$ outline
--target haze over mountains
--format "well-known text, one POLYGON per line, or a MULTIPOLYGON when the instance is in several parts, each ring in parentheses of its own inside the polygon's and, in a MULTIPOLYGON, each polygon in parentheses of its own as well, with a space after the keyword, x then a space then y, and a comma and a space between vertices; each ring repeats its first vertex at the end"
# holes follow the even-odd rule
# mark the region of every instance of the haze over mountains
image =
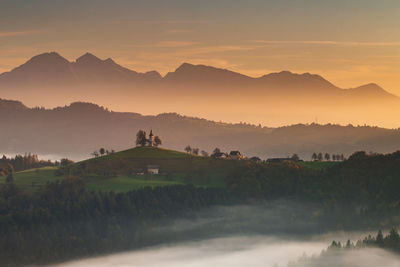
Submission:
POLYGON ((293 152, 309 160, 313 152, 343 153, 347 155, 359 150, 382 152, 392 152, 400 147, 400 131, 371 127, 362 127, 312 124, 308 125, 301 124, 277 128, 262 127, 248 124, 232 124, 216 122, 192 117, 187 117, 172 113, 166 113, 153 116, 145 116, 135 113, 112 112, 94 104, 78 102, 67 106, 52 109, 28 108, 20 101, 0 100, 0 152, 10 154, 31 152, 46 155, 67 156, 74 159, 81 159, 90 157, 90 153, 102 147, 109 149, 123 150, 134 146, 136 132, 140 129, 151 130, 161 138, 165 147, 182 151, 187 144, 211 152, 216 146, 225 151, 239 150, 248 156, 259 156, 263 158, 291 156, 293 152))
POLYGON ((212 119, 233 122, 245 121, 253 123, 273 126, 312 122, 316 120, 323 123, 360 124, 377 125, 396 128, 400 126, 400 113, 400 99, 375 84, 368 84, 356 88, 344 89, 337 87, 319 75, 309 74, 296 74, 286 71, 268 74, 261 77, 255 78, 227 70, 208 66, 185 63, 163 77, 156 71, 141 73, 120 66, 111 59, 102 60, 88 53, 71 62, 56 53, 52 52, 35 56, 24 64, 10 71, 0 75, 0 97, 20 100, 29 106, 42 106, 49 107, 62 106, 75 101, 87 101, 96 103, 117 111, 127 111, 154 114, 166 112, 173 112, 212 119))

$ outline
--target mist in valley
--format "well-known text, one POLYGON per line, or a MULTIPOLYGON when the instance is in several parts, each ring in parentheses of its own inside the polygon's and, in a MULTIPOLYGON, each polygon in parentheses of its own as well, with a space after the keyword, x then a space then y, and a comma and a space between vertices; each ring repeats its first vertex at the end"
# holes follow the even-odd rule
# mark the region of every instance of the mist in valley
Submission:
MULTIPOLYGON (((189 214, 184 218, 178 219, 165 224, 149 227, 148 231, 142 233, 142 237, 149 240, 161 240, 158 245, 149 246, 138 250, 63 263, 55 266, 59 267, 80 266, 86 267, 97 266, 105 267, 112 266, 194 266, 242 266, 301 267, 310 266, 302 260, 312 257, 318 260, 322 251, 327 249, 333 240, 339 241, 344 244, 349 239, 354 242, 376 232, 364 230, 360 231, 335 232, 329 231, 325 223, 314 218, 319 211, 315 205, 304 203, 298 203, 285 200, 266 203, 254 203, 250 205, 230 206, 219 206, 189 214)), ((344 252, 329 255, 330 266, 344 266, 349 267, 368 266, 399 266, 399 258, 395 255, 379 249, 364 249, 344 252)), ((324 265, 327 257, 323 257, 324 265)), ((326 266, 317 264, 312 266, 326 266)))
POLYGON ((396 255, 380 249, 364 249, 337 253, 319 260, 319 255, 330 244, 330 240, 325 236, 315 236, 308 241, 300 240, 289 240, 276 237, 258 235, 260 236, 236 236, 174 244, 164 246, 152 247, 137 251, 122 253, 70 262, 54 266, 59 267, 81 266, 86 267, 98 266, 102 267, 115 266, 119 267, 126 266, 148 266, 152 267, 163 266, 185 267, 190 266, 194 267, 201 266, 231 266, 296 267, 320 267, 324 266, 351 267, 374 267, 378 266, 395 267, 400 266, 400 258, 396 255), (306 256, 317 259, 312 263, 302 261, 306 256))

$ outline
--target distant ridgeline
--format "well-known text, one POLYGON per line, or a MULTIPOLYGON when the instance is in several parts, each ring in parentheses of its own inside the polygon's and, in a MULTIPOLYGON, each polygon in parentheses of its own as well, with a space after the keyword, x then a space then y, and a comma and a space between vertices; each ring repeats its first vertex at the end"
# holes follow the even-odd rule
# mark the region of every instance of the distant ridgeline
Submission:
MULTIPOLYGON (((19 185, 19 173, 15 173, 15 179, 0 185, 0 266, 40 265, 70 259, 139 248, 144 246, 189 239, 216 236, 227 230, 231 225, 210 224, 198 231, 178 235, 168 231, 152 231, 167 226, 170 221, 179 218, 189 219, 196 216, 196 212, 218 205, 226 205, 263 203, 267 205, 282 198, 288 203, 307 204, 308 209, 296 209, 283 219, 298 230, 298 222, 308 221, 312 226, 299 232, 320 233, 329 230, 360 230, 375 227, 391 227, 399 225, 400 199, 400 152, 385 155, 360 152, 354 154, 347 160, 319 169, 304 167, 292 161, 273 163, 255 162, 248 160, 229 160, 195 155, 151 147, 139 147, 68 165, 54 170, 58 178, 34 191, 19 185), (110 185, 119 181, 140 181, 150 186, 122 193, 116 193, 104 187, 96 187, 96 183, 110 185), (142 176, 137 169, 143 168, 149 164, 159 166, 160 173, 156 175, 142 176), (155 182, 165 182, 178 183, 174 185, 154 186, 155 182)), ((42 170, 31 175, 40 179, 42 170)), ((242 224, 240 231, 245 234, 247 228, 242 224)))
POLYGON ((20 102, 0 99, 0 125, 7 125, 0 130, 0 149, 2 153, 13 154, 31 151, 40 155, 47 154, 81 158, 87 158, 94 149, 102 147, 112 148, 117 151, 125 149, 134 142, 135 135, 139 129, 153 129, 158 135, 162 137, 163 145, 174 150, 183 150, 185 145, 190 145, 210 153, 216 146, 224 151, 238 150, 247 156, 257 156, 262 159, 282 157, 296 153, 302 159, 309 160, 314 152, 318 152, 348 156, 355 151, 363 150, 384 153, 392 152, 393 148, 400 147, 400 130, 365 126, 343 126, 331 124, 324 125, 312 124, 300 124, 276 128, 265 127, 243 123, 231 124, 184 116, 174 113, 161 114, 153 116, 146 116, 136 113, 113 112, 95 104, 79 102, 66 106, 52 109, 36 108, 28 108, 20 102))

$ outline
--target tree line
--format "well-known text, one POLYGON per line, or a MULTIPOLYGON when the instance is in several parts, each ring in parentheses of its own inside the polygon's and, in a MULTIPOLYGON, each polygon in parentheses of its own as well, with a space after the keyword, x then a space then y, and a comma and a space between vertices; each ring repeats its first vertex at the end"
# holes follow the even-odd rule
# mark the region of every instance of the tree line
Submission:
POLYGON ((315 161, 344 161, 345 159, 344 155, 342 154, 332 154, 319 152, 319 153, 314 152, 311 157, 312 160, 315 161))
POLYGON ((91 157, 92 156, 96 158, 100 156, 108 155, 116 153, 115 152, 115 150, 111 149, 106 149, 102 147, 102 148, 98 149, 100 150, 95 150, 95 151, 91 153, 91 157))
POLYGON ((0 160, 0 173, 2 172, 1 169, 8 168, 11 173, 25 170, 34 168, 38 168, 52 166, 64 166, 74 162, 66 158, 64 158, 59 161, 44 160, 40 160, 37 155, 33 154, 26 154, 24 155, 18 155, 9 158, 4 155, 0 160))
MULTIPOLYGON (((381 230, 379 230, 378 234, 374 237, 370 235, 361 240, 357 240, 355 244, 349 240, 347 240, 346 244, 341 244, 341 242, 333 241, 329 247, 325 250, 317 257, 313 256, 314 257, 302 256, 298 261, 289 263, 287 267, 307 266, 312 267, 316 266, 321 267, 332 267, 332 259, 335 259, 340 253, 344 253, 353 250, 358 250, 366 248, 378 248, 388 250, 400 254, 400 236, 398 232, 395 228, 392 228, 390 232, 385 236, 383 234, 381 230)), ((336 262, 337 266, 342 266, 342 265, 336 262)), ((350 264, 344 266, 351 266, 350 264)))

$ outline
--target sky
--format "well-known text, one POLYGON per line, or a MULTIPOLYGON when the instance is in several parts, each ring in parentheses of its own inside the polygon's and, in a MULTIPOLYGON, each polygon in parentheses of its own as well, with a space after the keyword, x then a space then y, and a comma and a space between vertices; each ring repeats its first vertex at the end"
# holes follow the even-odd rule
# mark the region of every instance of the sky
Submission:
POLYGON ((88 51, 102 58, 112 58, 121 65, 137 71, 156 70, 163 74, 174 70, 182 63, 204 64, 233 70, 255 77, 284 70, 300 73, 308 72, 320 74, 339 87, 348 88, 372 82, 377 83, 392 93, 400 95, 400 0, 394 0, 179 0, 115 0, 111 1, 101 0, 0 0, 0 72, 8 71, 37 54, 50 51, 55 51, 72 61, 88 51))

